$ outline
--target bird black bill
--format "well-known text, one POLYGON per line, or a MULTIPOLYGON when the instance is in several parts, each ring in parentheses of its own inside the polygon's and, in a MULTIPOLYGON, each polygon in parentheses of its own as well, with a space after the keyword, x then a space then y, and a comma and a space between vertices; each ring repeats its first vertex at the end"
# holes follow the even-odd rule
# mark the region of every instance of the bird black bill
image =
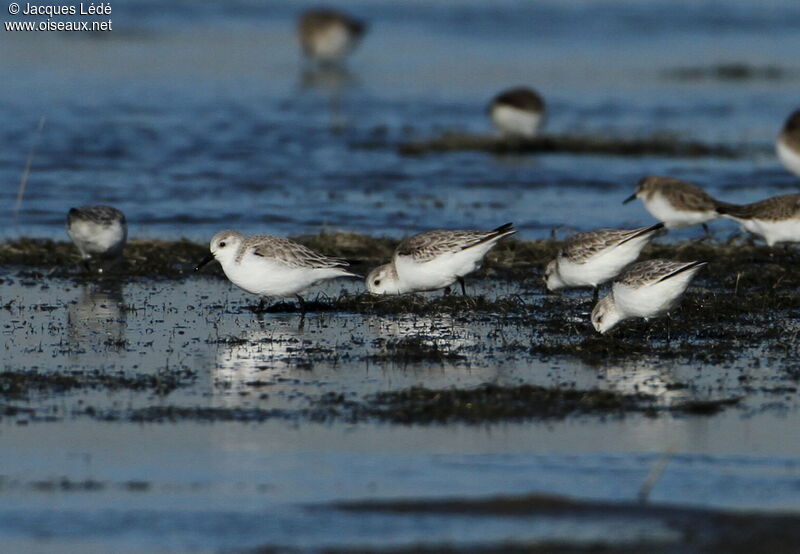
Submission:
POLYGON ((636 199, 637 195, 637 193, 633 193, 633 194, 624 200, 623 203, 624 204, 628 203, 636 199))
POLYGON ((194 269, 195 272, 200 271, 203 267, 209 263, 214 260, 214 255, 210 253, 200 262, 197 265, 194 269))

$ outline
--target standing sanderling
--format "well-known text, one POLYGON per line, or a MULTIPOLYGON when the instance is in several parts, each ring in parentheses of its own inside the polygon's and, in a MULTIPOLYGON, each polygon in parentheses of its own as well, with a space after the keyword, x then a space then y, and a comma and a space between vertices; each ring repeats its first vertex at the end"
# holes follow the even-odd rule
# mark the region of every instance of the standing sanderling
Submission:
POLYGON ((308 57, 324 63, 338 62, 352 51, 365 33, 367 28, 365 23, 350 16, 331 9, 320 8, 307 10, 300 17, 298 23, 298 35, 304 54, 308 57))
MULTIPOLYGON (((120 259, 127 239, 127 223, 124 214, 116 208, 102 205, 96 205, 70 209, 66 221, 66 231, 79 250, 86 270, 90 270, 89 260, 116 262, 120 259)), ((98 272, 104 272, 102 265, 97 268, 98 272)))
POLYGON ((648 320, 668 312, 675 307, 694 276, 707 262, 700 261, 680 262, 661 259, 655 259, 636 263, 624 274, 614 281, 611 293, 598 302, 591 313, 591 320, 595 329, 602 334, 607 332, 624 319, 639 317, 648 320))
POLYGON ((530 138, 537 136, 544 122, 545 116, 545 103, 541 96, 534 90, 523 87, 519 87, 502 92, 492 99, 488 109, 489 114, 496 129, 504 136, 530 138))
POLYGON ((594 300, 596 300, 600 285, 614 278, 626 267, 637 259, 641 251, 665 224, 659 223, 654 225, 631 230, 601 229, 578 234, 567 239, 558 254, 557 258, 549 262, 545 271, 545 279, 548 290, 554 291, 559 289, 573 287, 592 287, 594 291, 594 300))
POLYGON ((763 237, 769 246, 783 242, 800 242, 800 194, 789 194, 769 198, 755 203, 740 205, 733 205, 727 204, 717 208, 718 213, 739 223, 745 230, 763 237))
POLYGON ((248 292, 261 296, 259 310, 263 311, 265 304, 265 297, 283 297, 294 296, 299 300, 301 311, 305 310, 304 301, 299 293, 318 282, 339 277, 360 277, 343 269, 348 265, 346 261, 325 256, 289 239, 268 235, 258 235, 247 237, 234 230, 227 230, 216 233, 210 243, 210 254, 195 267, 195 272, 216 258, 221 264, 225 274, 231 282, 248 292))
POLYGON ((776 151, 779 159, 788 170, 795 175, 800 176, 800 109, 794 112, 787 120, 776 142, 776 151))
POLYGON ((675 178, 655 176, 648 176, 639 181, 636 186, 636 191, 622 203, 631 202, 637 198, 641 199, 647 211, 654 217, 663 222, 667 228, 681 228, 699 224, 708 232, 708 228, 705 223, 718 217, 717 207, 725 204, 718 201, 697 186, 675 178))
POLYGON ((448 287, 456 281, 461 285, 462 293, 466 295, 464 276, 476 270, 480 267, 485 255, 501 238, 516 233, 511 222, 490 231, 455 230, 436 230, 415 235, 404 240, 398 245, 394 253, 392 262, 376 268, 369 273, 366 280, 368 291, 374 294, 400 294, 419 291, 429 291, 448 287))

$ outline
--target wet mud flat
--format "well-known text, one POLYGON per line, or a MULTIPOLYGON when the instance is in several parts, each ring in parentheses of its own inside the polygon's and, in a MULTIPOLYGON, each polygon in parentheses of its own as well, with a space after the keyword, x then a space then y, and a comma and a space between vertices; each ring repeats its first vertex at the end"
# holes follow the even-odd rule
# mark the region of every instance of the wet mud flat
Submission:
MULTIPOLYGON (((558 250, 558 241, 507 241, 494 250, 479 274, 470 281, 472 295, 436 294, 381 298, 365 294, 360 282, 342 281, 308 299, 309 316, 302 316, 293 302, 275 302, 263 314, 255 313, 255 299, 245 294, 235 303, 199 293, 206 281, 230 290, 218 266, 201 275, 193 273, 194 263, 204 255, 205 246, 189 242, 133 241, 123 267, 99 279, 80 270, 73 247, 64 242, 21 240, 0 245, 0 264, 7 267, 2 277, 6 290, 13 286, 20 293, 2 298, 7 351, 42 333, 26 326, 39 319, 51 322, 63 309, 68 311, 67 331, 77 335, 74 344, 65 344, 56 328, 49 334, 56 345, 52 358, 90 351, 80 340, 97 330, 102 340, 93 346, 110 355, 117 351, 135 357, 136 347, 151 348, 154 342, 131 336, 126 320, 145 318, 139 333, 162 335, 166 332, 186 336, 199 319, 215 326, 216 337, 196 336, 197 349, 259 350, 286 342, 282 367, 308 371, 341 365, 404 367, 468 367, 504 364, 519 366, 564 362, 599 368, 628 363, 693 367, 702 383, 708 377, 707 366, 723 367, 727 376, 717 387, 697 386, 696 378, 674 379, 663 387, 682 400, 668 408, 679 413, 711 413, 737 405, 748 395, 780 397, 796 392, 800 303, 795 249, 768 249, 741 238, 728 243, 701 241, 651 245, 644 256, 710 261, 708 268, 698 277, 676 314, 653 322, 626 321, 606 337, 596 334, 589 323, 590 295, 579 291, 556 296, 543 288, 542 269, 558 250), (201 299, 188 305, 187 319, 175 330, 159 312, 182 309, 171 305, 171 283, 179 283, 184 295, 199 294, 201 299), (84 295, 66 306, 59 297, 52 305, 36 298, 55 295, 64 284, 84 295), (268 334, 276 317, 295 334, 285 341, 268 334), (246 333, 234 325, 222 337, 218 322, 226 318, 247 321, 246 333), (303 336, 305 325, 321 328, 322 341, 303 336), (374 334, 368 327, 377 320, 385 328, 374 334), (162 297, 160 307, 149 304, 152 294, 162 297)), ((575 413, 660 413, 660 399, 643 391, 611 392, 577 386, 567 392, 544 383, 492 383, 474 383, 470 388, 421 386, 351 397, 337 390, 306 398, 308 405, 240 412, 164 407, 125 414, 92 409, 82 412, 98 418, 146 421, 185 419, 262 420, 274 417, 359 420, 370 419, 406 424, 457 421, 473 422, 565 416, 575 413)), ((197 370, 179 366, 137 368, 137 375, 91 371, 52 373, 52 368, 19 368, 7 363, 0 377, 0 394, 5 399, 103 389, 145 390, 158 396, 196 385, 197 370)), ((362 273, 387 259, 397 241, 346 233, 332 233, 298 238, 310 246, 347 259, 362 273)), ((243 384, 254 391, 272 384, 255 378, 243 384)))
MULTIPOLYGON (((5 345, 0 377, 0 432, 20 447, 6 453, 0 492, 38 515, 51 495, 76 508, 84 502, 130 507, 134 528, 148 529, 152 522, 134 509, 165 503, 177 506, 158 516, 176 529, 189 525, 179 516, 184 505, 208 504, 210 513, 195 514, 195 524, 209 528, 225 520, 240 534, 237 539, 214 538, 212 551, 226 548, 287 551, 374 551, 373 544, 399 552, 423 549, 459 552, 518 551, 667 551, 678 547, 719 553, 742 538, 736 522, 748 517, 753 540, 768 535, 795 545, 793 533, 778 528, 795 516, 741 515, 696 503, 695 492, 681 488, 699 471, 720 506, 780 507, 794 514, 800 505, 789 484, 798 478, 791 437, 797 425, 799 280, 794 249, 770 249, 739 238, 651 245, 644 256, 709 261, 670 320, 625 322, 607 336, 597 335, 589 323, 590 291, 551 295, 543 288, 543 265, 557 253, 559 241, 506 241, 491 253, 484 268, 467 282, 470 296, 437 293, 389 298, 364 295, 362 282, 342 280, 319 287, 306 296, 309 312, 303 316, 294 302, 274 302, 265 313, 256 313, 257 299, 231 286, 216 265, 196 274, 193 265, 206 254, 207 246, 186 241, 132 241, 124 265, 102 276, 82 272, 72 245, 59 241, 21 240, 0 244, 0 329, 5 345), (632 498, 665 451, 693 452, 697 435, 660 438, 662 433, 695 428, 721 429, 707 452, 677 456, 657 483, 655 497, 642 510, 618 501, 632 498), (728 459, 722 453, 743 448, 754 436, 763 438, 762 451, 788 449, 788 458, 728 459), (142 447, 148 455, 148 474, 103 457, 107 451, 124 460, 142 447), (52 451, 62 443, 100 460, 89 469, 52 451), (204 476, 201 485, 186 483, 168 460, 184 451, 191 474, 204 476), (318 525, 308 544, 275 530, 282 525, 318 525), (520 448, 543 440, 566 458, 541 459, 520 448), (248 515, 225 500, 244 493, 261 510, 248 515), (310 457, 328 464, 309 493, 310 457), (580 451, 585 443, 618 452, 612 460, 580 451), (542 508, 538 493, 566 494, 568 498, 542 508), (519 474, 536 476, 557 472, 552 481, 515 481, 519 474), (772 501, 752 494, 750 480, 771 493, 772 501), (464 449, 478 449, 490 460, 462 458, 464 449), (369 535, 376 529, 393 529, 397 540, 369 535), (444 445, 453 459, 439 466, 442 454, 429 454, 444 445), (621 538, 608 531, 621 525, 633 530, 621 538), (49 454, 31 466, 28 452, 49 454), (571 485, 597 473, 595 485, 571 485), (743 492, 728 484, 733 472, 743 492), (521 468, 507 473, 508 459, 521 468), (607 481, 625 494, 602 488, 607 481), (200 456, 189 447, 203 444, 200 456), (410 455, 416 471, 405 468, 410 455), (425 536, 429 525, 441 531, 425 536)), ((349 260, 360 274, 387 259, 398 240, 345 233, 298 237, 305 244, 349 260)), ((64 533, 62 529, 32 517, 23 521, 28 532, 64 533)))

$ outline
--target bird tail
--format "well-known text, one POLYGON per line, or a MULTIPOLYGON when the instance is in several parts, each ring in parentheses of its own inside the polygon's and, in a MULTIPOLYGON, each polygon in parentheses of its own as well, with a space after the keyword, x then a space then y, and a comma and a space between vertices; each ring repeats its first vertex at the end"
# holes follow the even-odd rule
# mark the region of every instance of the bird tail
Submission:
POLYGON ((620 242, 621 245, 636 238, 644 236, 649 235, 664 228, 664 223, 656 223, 656 224, 638 229, 632 231, 630 235, 620 242))
POLYGON ((484 239, 481 242, 488 240, 498 240, 503 237, 512 235, 516 233, 516 229, 513 228, 513 224, 514 223, 510 222, 500 226, 492 231, 490 235, 489 235, 484 239))
POLYGON ((513 228, 513 223, 507 223, 495 229, 484 234, 478 239, 462 247, 461 250, 471 249, 483 245, 487 245, 491 246, 502 238, 516 233, 516 229, 513 228))
POLYGON ((510 222, 500 226, 493 230, 472 246, 488 243, 495 243, 505 236, 509 236, 516 233, 516 229, 513 228, 513 223, 510 222))
POLYGON ((658 282, 662 282, 684 272, 699 268, 708 264, 708 261, 693 261, 686 264, 659 279, 658 282))

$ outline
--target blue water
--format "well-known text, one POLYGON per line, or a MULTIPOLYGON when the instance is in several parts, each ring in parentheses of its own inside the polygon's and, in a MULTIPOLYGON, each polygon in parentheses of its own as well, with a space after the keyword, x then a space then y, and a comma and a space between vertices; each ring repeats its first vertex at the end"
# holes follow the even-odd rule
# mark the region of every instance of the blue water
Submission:
POLYGON ((294 15, 307 4, 298 2, 230 2, 222 3, 129 1, 113 3, 114 32, 105 34, 1 33, 0 71, 8 76, 0 93, 0 199, 1 237, 27 235, 63 238, 64 213, 73 205, 111 203, 128 214, 132 236, 205 239, 222 228, 293 234, 334 228, 394 236, 433 227, 489 227, 514 220, 525 237, 543 237, 554 228, 582 229, 647 223, 651 217, 638 205, 620 205, 640 177, 654 172, 692 180, 725 200, 746 201, 797 189, 798 182, 775 159, 770 146, 785 118, 797 105, 800 6, 793 2, 728 2, 723 10, 716 2, 466 2, 352 2, 344 7, 370 21, 372 30, 344 72, 310 70, 301 63, 293 35, 294 15), (445 129, 489 133, 484 106, 496 91, 518 83, 537 87, 549 103, 548 132, 624 138, 669 134, 681 139, 752 147, 754 154, 740 160, 643 158, 554 155, 496 157, 478 152, 403 158, 393 148, 404 139, 433 137, 445 129), (664 76, 671 69, 733 62, 785 69, 785 80, 677 81, 664 76), (33 142, 36 149, 21 212, 13 219, 17 185, 33 142), (378 138, 387 147, 367 151, 357 145, 378 138), (37 142, 35 128, 43 115, 47 120, 37 142))
MULTIPOLYGON (((222 279, 196 278, 176 282, 134 281, 107 286, 51 278, 40 284, 33 277, 0 272, 3 281, 0 332, 4 346, 0 371, 157 374, 166 368, 194 371, 195 381, 169 394, 101 389, 30 394, 26 400, 3 396, 0 423, 0 539, 6 551, 87 552, 215 551, 258 546, 308 547, 312 551, 333 546, 399 546, 418 543, 497 544, 507 541, 585 540, 618 543, 642 537, 676 539, 659 521, 586 517, 470 517, 454 515, 351 514, 334 509, 331 502, 368 499, 484 498, 496 495, 557 494, 584 500, 631 501, 664 453, 674 453, 651 494, 652 502, 741 510, 800 511, 800 412, 783 362, 772 368, 759 346, 742 347, 741 361, 699 364, 645 358, 588 365, 572 358, 544 358, 523 348, 511 354, 491 347, 499 340, 536 342, 539 331, 520 324, 470 320, 447 314, 358 315, 327 312, 309 314, 301 328, 296 314, 269 314, 262 322, 243 307, 253 304, 253 297, 222 279), (557 420, 489 424, 405 425, 309 421, 303 418, 203 423, 194 419, 139 424, 125 419, 134 409, 163 406, 300 411, 325 392, 352 398, 419 385, 431 388, 472 387, 485 382, 591 388, 657 394, 660 406, 692 398, 745 397, 741 406, 712 417, 578 416, 557 420), (368 356, 381 353, 381 343, 399 336, 417 337, 466 358, 451 363, 377 362, 368 356), (120 421, 97 420, 86 414, 89 406, 97 414, 120 414, 120 421), (5 404, 35 411, 7 414, 5 404), (786 393, 758 393, 777 386, 786 393)), ((475 294, 539 300, 516 285, 486 280, 470 285, 475 294)), ((318 287, 319 292, 335 297, 343 286, 355 294, 361 283, 345 282, 318 287)))
MULTIPOLYGON (((338 4, 370 21, 371 31, 344 71, 310 71, 300 60, 293 33, 295 15, 311 2, 113 0, 114 31, 105 35, 0 32, 0 238, 35 236, 65 239, 64 218, 71 205, 110 203, 127 213, 132 237, 208 239, 221 228, 292 235, 329 229, 395 236, 435 227, 491 227, 514 220, 522 238, 548 237, 551 231, 646 224, 652 220, 639 204, 621 205, 641 176, 661 173, 693 181, 727 201, 746 201, 797 190, 800 182, 783 169, 772 154, 772 143, 787 115, 800 106, 800 4, 794 0, 748 1, 519 0, 357 1, 338 4), (473 152, 404 157, 395 150, 400 141, 436 136, 445 130, 490 133, 484 106, 498 90, 522 83, 538 88, 548 103, 547 133, 629 138, 666 134, 681 139, 749 148, 742 159, 532 155, 500 157, 473 152), (671 79, 664 73, 682 67, 711 67, 721 62, 780 67, 786 78, 736 81, 671 79), (13 214, 20 178, 31 148, 35 154, 19 215, 13 214)), ((736 411, 712 418, 596 420, 475 427, 411 428, 385 425, 255 424, 134 425, 81 420, 23 425, 5 417, 0 428, 0 531, 5 549, 76 551, 207 551, 272 544, 307 547, 563 537, 608 538, 608 523, 490 518, 478 525, 470 518, 433 516, 403 518, 346 515, 318 505, 337 499, 547 493, 630 501, 659 456, 673 446, 677 453, 652 495, 653 501, 765 510, 800 509, 797 410, 742 415, 736 411), (101 491, 40 491, 36 483, 62 479, 102 482, 101 491), (132 479, 150 483, 143 493, 125 488, 132 479)), ((216 329, 197 324, 183 302, 205 303, 198 290, 243 304, 247 296, 225 284, 185 282, 176 299, 159 284, 127 286, 126 302, 156 306, 113 319, 124 324, 89 329, 89 336, 120 332, 132 345, 125 353, 72 351, 54 362, 42 342, 57 346, 71 310, 92 309, 91 294, 50 287, 59 311, 16 317, 29 323, 25 352, 5 330, 5 367, 157 368, 163 363, 184 364, 201 373, 200 383, 184 402, 206 405, 231 399, 214 397, 213 374, 230 370, 230 358, 252 366, 262 352, 231 352, 207 342, 216 329), (172 333, 150 337, 142 321, 154 312, 172 333), (191 341, 174 331, 190 328, 191 341)), ((480 366, 444 369, 349 366, 308 370, 280 366, 286 379, 324 381, 321 390, 375 391, 421 383, 431 386, 464 386, 502 377, 602 384, 594 368, 546 362, 507 368, 486 360, 480 366)), ((698 378, 701 390, 722 394, 739 385, 737 368, 668 368, 684 380, 698 378)), ((250 315, 209 312, 205 326, 224 321, 230 334, 256 330, 250 315)), ((626 539, 669 531, 625 522, 626 539)), ((76 398, 44 400, 58 416, 75 407, 76 398)), ((143 400, 121 392, 102 400, 124 408, 143 400)), ((616 373, 658 379, 650 367, 620 367, 616 373)), ((378 322, 359 322, 370 332, 395 332, 378 322)), ((352 327, 343 315, 319 325, 329 325, 352 327)), ((720 234, 735 230, 726 222, 713 223, 720 234)), ((19 285, 20 305, 30 288, 19 285)))

